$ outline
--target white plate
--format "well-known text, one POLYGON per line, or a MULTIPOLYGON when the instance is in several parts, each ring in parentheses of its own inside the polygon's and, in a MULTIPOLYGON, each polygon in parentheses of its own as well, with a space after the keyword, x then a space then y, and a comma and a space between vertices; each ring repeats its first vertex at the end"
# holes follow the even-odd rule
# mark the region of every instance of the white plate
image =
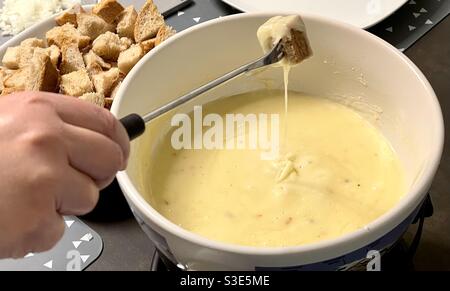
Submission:
POLYGON ((294 11, 311 13, 336 19, 363 28, 367 28, 374 25, 389 16, 407 2, 407 0, 221 0, 224 2, 242 11, 247 12, 273 11, 288 12, 294 11))

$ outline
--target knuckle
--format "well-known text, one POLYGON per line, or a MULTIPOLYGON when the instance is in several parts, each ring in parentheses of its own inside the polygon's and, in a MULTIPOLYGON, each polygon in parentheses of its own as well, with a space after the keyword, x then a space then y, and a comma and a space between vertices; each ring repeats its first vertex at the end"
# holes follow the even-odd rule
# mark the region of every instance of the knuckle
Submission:
POLYGON ((105 179, 96 181, 97 187, 101 190, 105 189, 107 187, 114 181, 115 177, 115 175, 113 175, 105 179))
POLYGON ((25 135, 25 143, 34 148, 48 147, 51 145, 58 145, 61 141, 61 132, 56 126, 46 125, 37 125, 28 131, 25 135))
POLYGON ((99 198, 99 191, 97 187, 92 183, 92 185, 90 185, 90 191, 87 191, 86 195, 83 198, 84 204, 83 202, 82 209, 80 211, 85 214, 91 212, 96 206, 98 202, 99 198))
POLYGON ((21 92, 16 94, 20 95, 22 101, 27 104, 45 104, 47 101, 43 94, 39 94, 38 92, 21 92))
POLYGON ((104 132, 109 136, 113 136, 116 130, 117 122, 115 118, 111 113, 104 109, 99 107, 96 108, 99 117, 101 118, 104 132))
POLYGON ((37 167, 27 175, 26 180, 27 184, 32 187, 39 186, 39 189, 44 189, 49 192, 42 195, 51 195, 51 190, 57 185, 58 181, 58 171, 53 167, 49 165, 42 165, 37 167))
POLYGON ((113 144, 115 145, 111 148, 111 152, 109 156, 110 161, 112 165, 112 172, 110 173, 105 173, 107 174, 106 176, 114 175, 115 173, 121 169, 123 161, 123 154, 122 150, 120 146, 116 144, 113 144))

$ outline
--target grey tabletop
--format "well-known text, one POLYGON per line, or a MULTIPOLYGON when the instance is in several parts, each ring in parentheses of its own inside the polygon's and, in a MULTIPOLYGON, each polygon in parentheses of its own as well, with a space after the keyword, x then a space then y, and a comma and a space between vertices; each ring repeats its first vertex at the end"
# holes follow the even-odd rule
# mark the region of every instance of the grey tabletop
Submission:
POLYGON ((450 82, 450 43, 449 39, 450 33, 450 18, 447 17, 431 31, 409 49, 405 53, 422 71, 428 79, 433 87, 439 99, 442 109, 446 126, 444 151, 442 160, 431 190, 431 194, 435 211, 434 215, 425 222, 424 232, 415 260, 415 265, 418 270, 450 270, 450 178, 450 126, 450 82))
MULTIPOLYGON (((426 220, 423 235, 414 262, 416 270, 450 270, 450 194, 450 147, 449 143, 450 133, 450 127, 446 128, 446 142, 442 162, 431 190, 431 194, 435 211, 433 216, 426 220)), ((102 255, 87 269, 92 271, 109 270, 150 270, 151 258, 154 251, 154 246, 141 230, 137 223, 132 217, 110 222, 101 221, 94 219, 82 219, 100 235, 104 242, 104 249, 102 255)), ((450 124, 450 88, 449 84, 450 76, 450 44, 449 40, 450 30, 450 18, 447 17, 407 50, 404 53, 421 69, 432 85, 440 101, 446 124, 450 124)), ((214 18, 234 11, 217 0, 201 0, 211 2, 218 2, 206 15, 199 4, 195 10, 185 10, 194 12, 182 22, 174 23, 183 28, 189 26, 191 20, 195 22, 208 20, 208 17, 214 18), (208 16, 199 20, 200 15, 208 16)), ((411 238, 416 230, 413 226, 407 233, 406 238, 411 238)), ((122 2, 135 3, 139 6, 144 0, 127 0, 122 2)), ((169 19, 169 23, 174 22, 169 19)))

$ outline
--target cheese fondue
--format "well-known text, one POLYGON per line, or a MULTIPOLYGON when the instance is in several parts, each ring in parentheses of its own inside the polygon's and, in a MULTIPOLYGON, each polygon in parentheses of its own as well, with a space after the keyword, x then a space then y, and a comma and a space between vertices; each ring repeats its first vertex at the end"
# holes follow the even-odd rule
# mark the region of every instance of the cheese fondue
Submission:
POLYGON ((271 161, 261 160, 259 150, 174 150, 171 144, 171 133, 167 134, 157 147, 149 182, 152 190, 146 198, 161 214, 176 224, 190 231, 214 240, 248 246, 270 247, 293 246, 334 238, 361 228, 389 210, 397 203, 405 191, 403 172, 397 156, 384 136, 371 124, 354 111, 340 104, 316 96, 312 97, 293 92, 289 92, 289 115, 284 114, 283 91, 258 91, 218 100, 203 107, 204 114, 215 113, 222 116, 232 113, 279 113, 282 121, 289 125, 289 130, 281 141, 280 159, 271 161))
MULTIPOLYGON (((334 238, 362 228, 386 212, 396 204, 405 191, 403 172, 399 160, 388 142, 378 130, 356 112, 342 105, 317 96, 311 97, 290 91, 288 104, 288 70, 311 55, 304 25, 299 16, 273 17, 259 29, 257 34, 264 51, 269 51, 280 40, 284 41, 285 57, 281 64, 284 68, 285 91, 260 91, 243 94, 215 101, 203 107, 203 113, 224 117, 231 114, 275 114, 281 117, 283 131, 278 156, 272 160, 261 159, 261 150, 249 149, 174 149, 171 138, 173 131, 166 135, 157 147, 149 187, 151 191, 146 198, 159 212, 174 223, 190 231, 214 240, 247 246, 272 247, 295 246, 334 238)), ((220 138, 234 144, 242 133, 220 138)), ((250 140, 249 131, 244 131, 245 140, 250 140)))

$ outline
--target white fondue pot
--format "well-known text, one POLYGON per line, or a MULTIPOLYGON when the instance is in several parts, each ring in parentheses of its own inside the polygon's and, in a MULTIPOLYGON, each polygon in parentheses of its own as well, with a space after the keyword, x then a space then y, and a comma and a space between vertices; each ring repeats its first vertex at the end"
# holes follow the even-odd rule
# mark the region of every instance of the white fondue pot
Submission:
MULTIPOLYGON (((391 142, 405 168, 408 191, 397 205, 385 214, 362 229, 334 239, 294 247, 272 248, 262 248, 233 245, 214 241, 190 232, 174 224, 158 213, 143 197, 150 193, 149 178, 156 143, 167 130, 170 114, 154 122, 160 122, 132 144, 130 162, 127 170, 118 174, 118 181, 137 220, 161 253, 183 268, 191 270, 266 270, 279 269, 332 270, 345 269, 362 262, 371 250, 381 251, 390 246, 400 238, 414 218, 430 187, 442 154, 444 135, 443 119, 438 101, 430 85, 418 68, 399 51, 381 39, 361 29, 331 20, 307 14, 302 16, 307 28, 314 56, 291 71, 289 89, 329 97, 359 109, 365 108, 361 114, 376 112, 378 119, 375 124, 391 142)), ((119 117, 132 113, 144 114, 241 65, 251 61, 263 54, 256 37, 257 28, 276 13, 259 13, 255 14, 239 14, 206 22, 181 32, 153 50, 141 60, 126 78, 113 104, 112 112, 119 117)), ((256 74, 240 77, 196 99, 194 103, 198 104, 222 97, 264 88, 282 88, 282 72, 280 68, 270 68, 256 74)), ((192 111, 192 103, 182 107, 177 111, 192 111)))

